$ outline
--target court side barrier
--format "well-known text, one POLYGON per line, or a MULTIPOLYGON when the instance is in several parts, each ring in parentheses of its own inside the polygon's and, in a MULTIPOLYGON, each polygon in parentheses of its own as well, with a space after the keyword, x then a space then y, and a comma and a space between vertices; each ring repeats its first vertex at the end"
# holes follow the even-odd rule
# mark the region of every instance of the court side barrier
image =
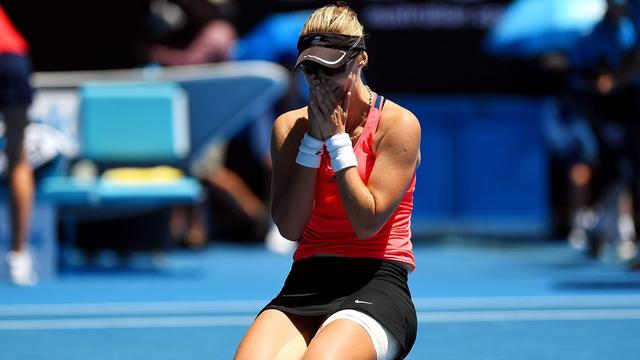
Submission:
MULTIPOLYGON (((212 64, 165 67, 151 66, 135 69, 35 73, 31 82, 40 92, 47 91, 59 96, 66 90, 74 90, 88 82, 100 82, 104 83, 168 81, 177 83, 184 89, 188 97, 189 127, 189 136, 190 150, 186 157, 186 161, 193 161, 199 157, 209 143, 218 139, 227 139, 232 137, 280 98, 289 85, 289 71, 280 65, 268 61, 248 60, 212 64)), ((67 102, 73 102, 67 94, 67 102)), ((72 113, 73 109, 67 109, 67 113, 72 113)))

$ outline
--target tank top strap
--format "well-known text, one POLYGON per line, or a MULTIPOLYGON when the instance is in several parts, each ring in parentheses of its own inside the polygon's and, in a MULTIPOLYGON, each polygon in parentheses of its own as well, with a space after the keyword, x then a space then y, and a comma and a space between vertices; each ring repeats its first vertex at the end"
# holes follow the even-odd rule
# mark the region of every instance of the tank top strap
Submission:
POLYGON ((381 112, 385 103, 385 98, 381 95, 376 94, 376 98, 374 102, 373 101, 373 106, 381 112))
POLYGON ((364 131, 372 134, 376 132, 381 116, 381 112, 384 105, 385 101, 384 97, 376 93, 375 98, 372 103, 366 122, 364 131))

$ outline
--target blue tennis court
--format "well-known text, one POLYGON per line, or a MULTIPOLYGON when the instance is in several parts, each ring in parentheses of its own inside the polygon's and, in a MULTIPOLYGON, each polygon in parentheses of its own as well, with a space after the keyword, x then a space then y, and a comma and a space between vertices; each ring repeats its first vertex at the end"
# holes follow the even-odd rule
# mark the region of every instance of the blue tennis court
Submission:
MULTIPOLYGON (((138 255, 126 268, 119 266, 105 252, 96 266, 88 268, 73 259, 57 279, 29 289, 0 284, 0 339, 3 359, 115 359, 130 358, 153 359, 231 359, 244 332, 262 305, 278 291, 290 265, 290 256, 272 254, 261 246, 218 243, 200 251, 173 251, 165 256, 138 255)), ((620 264, 589 261, 561 242, 500 241, 449 238, 445 241, 416 241, 417 268, 410 278, 419 320, 419 334, 409 359, 631 359, 637 356, 637 337, 640 330, 640 274, 626 271, 620 264)))

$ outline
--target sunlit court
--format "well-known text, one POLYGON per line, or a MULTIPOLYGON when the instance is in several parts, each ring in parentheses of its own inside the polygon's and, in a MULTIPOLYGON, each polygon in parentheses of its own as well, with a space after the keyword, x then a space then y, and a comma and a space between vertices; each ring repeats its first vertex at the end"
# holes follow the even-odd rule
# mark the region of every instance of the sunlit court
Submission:
POLYGON ((640 119, 640 0, 373 0, 335 1, 161 0, 76 2, 0 1, 0 359, 439 359, 635 359, 640 328, 640 119))

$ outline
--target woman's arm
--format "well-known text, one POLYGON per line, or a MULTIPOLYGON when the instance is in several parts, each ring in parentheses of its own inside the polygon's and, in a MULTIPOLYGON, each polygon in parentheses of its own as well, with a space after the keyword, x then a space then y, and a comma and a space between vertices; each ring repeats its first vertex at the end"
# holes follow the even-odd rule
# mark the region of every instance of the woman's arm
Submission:
POLYGON ((395 105, 386 121, 380 123, 378 131, 379 136, 377 149, 374 147, 376 159, 367 185, 361 180, 356 167, 351 167, 338 172, 336 176, 342 201, 355 233, 358 238, 363 239, 369 238, 379 231, 388 220, 399 204, 411 182, 419 161, 420 136, 421 132, 418 120, 410 112, 395 105))
POLYGON ((325 142, 327 131, 326 124, 340 99, 337 93, 341 90, 336 87, 326 89, 321 87, 320 80, 313 74, 307 76, 311 86, 309 107, 287 113, 278 118, 274 124, 272 140, 272 158, 273 164, 272 187, 272 217, 284 237, 291 240, 297 240, 301 237, 305 227, 311 216, 314 202, 317 169, 300 165, 296 162, 302 139, 306 133, 317 142, 325 142))
POLYGON ((280 116, 274 123, 272 134, 271 153, 273 166, 272 177, 272 200, 271 211, 272 217, 282 236, 290 240, 297 241, 302 235, 304 229, 311 215, 314 202, 314 198, 317 169, 298 165, 295 160, 304 134, 307 130, 307 120, 300 115, 302 111, 293 111, 280 116))

